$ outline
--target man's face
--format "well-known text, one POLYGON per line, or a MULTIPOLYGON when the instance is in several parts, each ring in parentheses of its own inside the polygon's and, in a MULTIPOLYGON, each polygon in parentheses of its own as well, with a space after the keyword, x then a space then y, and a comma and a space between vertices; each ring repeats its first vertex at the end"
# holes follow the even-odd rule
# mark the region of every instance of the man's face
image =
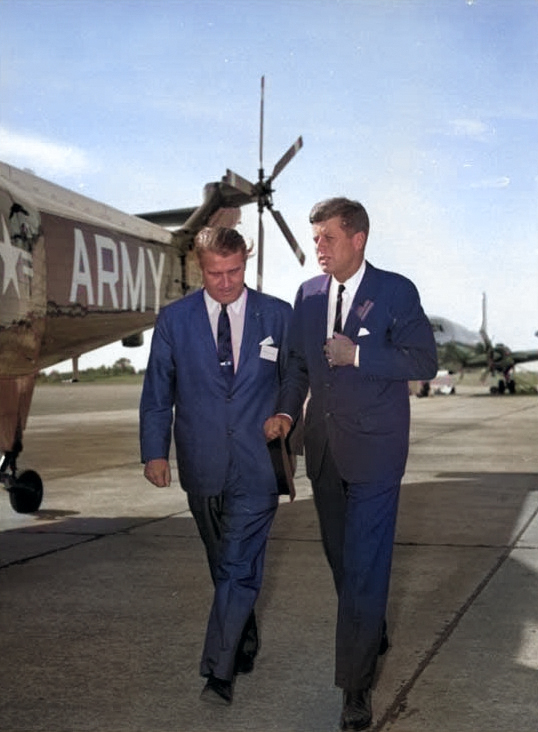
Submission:
POLYGON ((239 298, 243 290, 246 261, 243 253, 239 252, 224 256, 208 251, 201 253, 200 264, 202 272, 203 283, 208 293, 213 299, 222 304, 230 304, 239 298))
POLYGON ((364 258, 364 250, 366 239, 364 232, 359 232, 355 234, 349 234, 340 226, 340 217, 334 217, 325 221, 313 224, 313 237, 316 247, 316 253, 319 264, 324 273, 332 275, 340 282, 344 282, 352 276, 360 267, 364 258))

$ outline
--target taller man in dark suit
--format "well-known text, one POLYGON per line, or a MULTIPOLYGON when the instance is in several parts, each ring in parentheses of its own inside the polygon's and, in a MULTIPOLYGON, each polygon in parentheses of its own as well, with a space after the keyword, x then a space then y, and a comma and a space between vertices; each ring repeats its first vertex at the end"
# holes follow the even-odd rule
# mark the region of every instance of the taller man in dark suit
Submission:
POLYGON ((413 283, 401 275, 377 269, 363 258, 369 231, 369 218, 362 204, 343 198, 334 198, 316 205, 310 215, 317 257, 324 274, 304 283, 297 294, 291 331, 289 364, 276 416, 266 422, 267 439, 286 433, 300 411, 310 388, 304 431, 307 475, 311 479, 325 552, 332 570, 338 597, 335 683, 345 691, 340 725, 342 730, 363 730, 371 724, 371 688, 381 641, 387 602, 398 499, 408 453, 410 413, 408 380, 434 378, 437 368, 435 340, 413 283))
POLYGON ((244 278, 248 251, 242 236, 232 228, 206 228, 197 236, 195 246, 202 272, 204 288, 164 308, 157 319, 142 394, 140 410, 141 451, 145 477, 159 487, 170 485, 169 451, 173 426, 180 482, 205 545, 215 590, 206 635, 200 670, 207 681, 201 695, 204 700, 230 705, 235 673, 250 672, 259 646, 254 607, 261 585, 267 537, 278 505, 277 484, 263 429, 264 422, 275 410, 280 384, 285 371, 288 346, 288 328, 292 310, 288 303, 245 287, 244 278))

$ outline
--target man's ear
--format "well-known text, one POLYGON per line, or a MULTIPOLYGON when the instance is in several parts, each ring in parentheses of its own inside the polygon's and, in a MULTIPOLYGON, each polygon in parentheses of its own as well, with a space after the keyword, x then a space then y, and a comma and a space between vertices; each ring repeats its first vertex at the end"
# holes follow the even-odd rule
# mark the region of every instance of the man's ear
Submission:
POLYGON ((365 232, 360 231, 353 235, 353 245, 356 251, 359 252, 363 252, 366 244, 366 236, 365 232))

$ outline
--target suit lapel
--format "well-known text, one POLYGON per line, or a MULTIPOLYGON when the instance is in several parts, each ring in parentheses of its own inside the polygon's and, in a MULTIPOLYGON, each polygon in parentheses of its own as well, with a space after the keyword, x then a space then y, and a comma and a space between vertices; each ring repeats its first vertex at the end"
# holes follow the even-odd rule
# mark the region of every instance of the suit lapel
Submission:
POLYGON ((195 325, 195 330, 198 335, 198 341, 200 348, 202 362, 213 368, 219 373, 222 372, 219 365, 216 346, 203 294, 203 290, 200 290, 193 295, 194 300, 193 305, 193 321, 195 325))
POLYGON ((357 335, 362 323, 366 321, 369 314, 374 305, 378 286, 375 267, 374 269, 367 261, 365 273, 356 293, 344 327, 344 334, 354 340, 357 335))
POLYGON ((324 345, 327 337, 329 292, 331 277, 327 275, 320 278, 318 293, 314 293, 314 297, 310 299, 311 311, 308 315, 308 320, 307 327, 311 328, 316 338, 324 345))
POLYGON ((260 335, 261 321, 261 314, 259 306, 259 300, 257 292, 247 287, 247 296, 243 332, 240 350, 239 362, 236 371, 236 383, 240 382, 248 371, 250 365, 252 365, 252 358, 259 358, 259 341, 268 334, 260 335))

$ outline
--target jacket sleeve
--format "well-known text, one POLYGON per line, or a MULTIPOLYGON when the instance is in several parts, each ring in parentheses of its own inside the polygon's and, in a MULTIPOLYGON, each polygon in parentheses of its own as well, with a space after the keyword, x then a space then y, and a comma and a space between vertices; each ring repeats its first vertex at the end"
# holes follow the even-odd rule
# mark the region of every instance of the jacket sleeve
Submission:
POLYGON ((295 421, 300 414, 309 389, 309 376, 303 344, 304 344, 302 324, 302 287, 297 295, 293 312, 291 318, 287 364, 285 376, 282 382, 277 408, 277 413, 287 414, 295 421))
POLYGON ((164 317, 162 312, 157 321, 154 331, 147 368, 144 380, 140 406, 140 436, 141 458, 142 462, 146 462, 152 459, 163 458, 168 459, 170 450, 175 388, 175 366, 171 341, 164 317))
POLYGON ((413 283, 408 279, 401 277, 396 284, 387 308, 387 328, 382 341, 370 349, 368 342, 360 343, 359 370, 360 377, 398 380, 424 380, 434 378, 438 369, 436 344, 430 323, 422 308, 418 292, 413 283))

